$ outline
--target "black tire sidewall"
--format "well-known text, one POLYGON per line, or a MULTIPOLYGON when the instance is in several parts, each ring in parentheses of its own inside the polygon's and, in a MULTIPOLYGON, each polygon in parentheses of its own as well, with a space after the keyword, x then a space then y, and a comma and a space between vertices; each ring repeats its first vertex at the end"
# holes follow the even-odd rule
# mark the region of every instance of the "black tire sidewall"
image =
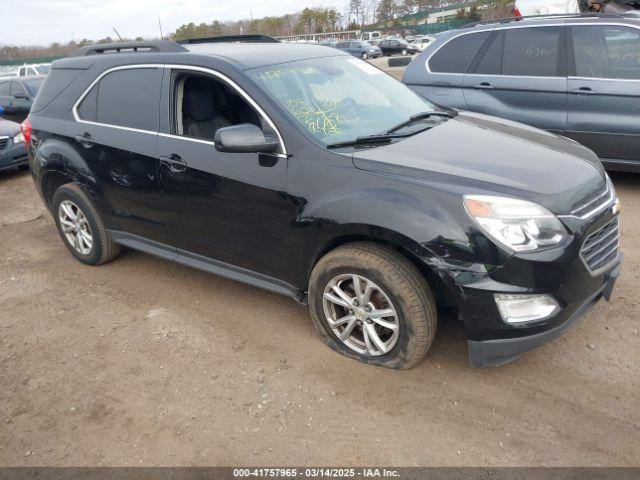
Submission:
POLYGON ((52 203, 55 222, 59 233, 67 248, 73 256, 85 264, 96 265, 100 263, 104 246, 102 245, 100 231, 94 215, 94 209, 87 205, 87 200, 81 195, 72 189, 62 186, 55 192, 52 203), (84 255, 77 251, 68 241, 60 225, 59 212, 59 206, 64 200, 68 200, 74 203, 81 209, 89 224, 91 231, 93 242, 90 254, 84 255))
POLYGON ((333 349, 346 356, 369 364, 397 368, 402 366, 395 364, 404 360, 414 329, 410 320, 411 316, 407 303, 401 292, 389 285, 389 281, 379 269, 369 267, 344 265, 345 266, 332 266, 319 274, 310 292, 309 305, 315 315, 312 315, 316 327, 325 342, 333 349), (399 337, 395 346, 388 353, 378 356, 369 356, 363 355, 351 349, 338 339, 327 322, 323 307, 323 299, 324 289, 329 281, 340 274, 358 274, 374 282, 387 294, 398 314, 398 321, 400 325, 399 337))

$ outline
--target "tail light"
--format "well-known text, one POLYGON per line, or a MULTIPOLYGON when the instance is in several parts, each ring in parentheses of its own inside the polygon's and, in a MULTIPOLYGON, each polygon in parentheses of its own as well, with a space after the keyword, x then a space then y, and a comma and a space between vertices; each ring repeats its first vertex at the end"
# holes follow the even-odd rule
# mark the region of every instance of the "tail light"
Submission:
POLYGON ((26 144, 30 146, 32 134, 32 129, 31 124, 29 119, 28 118, 20 125, 21 131, 25 139, 26 144))

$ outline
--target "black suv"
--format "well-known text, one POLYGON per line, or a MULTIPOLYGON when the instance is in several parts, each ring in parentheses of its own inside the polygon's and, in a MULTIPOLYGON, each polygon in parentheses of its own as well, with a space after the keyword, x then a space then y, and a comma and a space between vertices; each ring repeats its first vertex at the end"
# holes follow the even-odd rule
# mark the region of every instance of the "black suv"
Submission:
POLYGON ((207 43, 182 45, 163 42, 90 47, 55 63, 22 129, 28 141, 33 178, 70 252, 81 262, 95 266, 113 259, 126 246, 308 302, 314 324, 324 341, 340 353, 372 364, 401 369, 415 366, 434 342, 438 307, 454 310, 465 325, 472 365, 495 365, 513 360, 524 352, 562 333, 602 296, 608 299, 619 269, 617 197, 596 155, 576 142, 523 125, 480 114, 441 110, 374 66, 334 49, 313 45, 266 43, 207 43))

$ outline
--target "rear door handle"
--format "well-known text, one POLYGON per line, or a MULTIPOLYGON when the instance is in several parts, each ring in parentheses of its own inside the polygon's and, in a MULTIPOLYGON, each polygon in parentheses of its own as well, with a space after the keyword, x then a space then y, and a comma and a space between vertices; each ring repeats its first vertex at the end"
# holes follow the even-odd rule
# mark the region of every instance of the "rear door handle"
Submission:
POLYGON ((83 133, 85 134, 75 136, 74 139, 84 147, 87 148, 91 148, 95 143, 95 142, 92 137, 88 132, 83 133))
POLYGON ((159 157, 160 163, 166 166, 170 171, 174 173, 178 173, 186 171, 188 167, 187 163, 177 154, 172 154, 168 156, 163 156, 159 157))
POLYGON ((478 89, 489 90, 493 89, 494 88, 490 83, 486 82, 482 82, 482 83, 474 85, 474 88, 478 89))
POLYGON ((574 89, 570 90, 570 93, 575 94, 595 94, 595 92, 589 87, 581 87, 574 89))

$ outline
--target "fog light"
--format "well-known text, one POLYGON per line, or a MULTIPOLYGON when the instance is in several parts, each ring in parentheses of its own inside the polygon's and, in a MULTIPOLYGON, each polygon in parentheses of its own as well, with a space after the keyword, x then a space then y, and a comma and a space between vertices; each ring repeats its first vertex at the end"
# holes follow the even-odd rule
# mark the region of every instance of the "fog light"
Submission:
POLYGON ((560 306, 552 296, 544 295, 512 294, 514 295, 494 294, 495 300, 503 320, 505 322, 509 324, 519 324, 534 321, 544 320, 554 315, 560 310, 560 306))

